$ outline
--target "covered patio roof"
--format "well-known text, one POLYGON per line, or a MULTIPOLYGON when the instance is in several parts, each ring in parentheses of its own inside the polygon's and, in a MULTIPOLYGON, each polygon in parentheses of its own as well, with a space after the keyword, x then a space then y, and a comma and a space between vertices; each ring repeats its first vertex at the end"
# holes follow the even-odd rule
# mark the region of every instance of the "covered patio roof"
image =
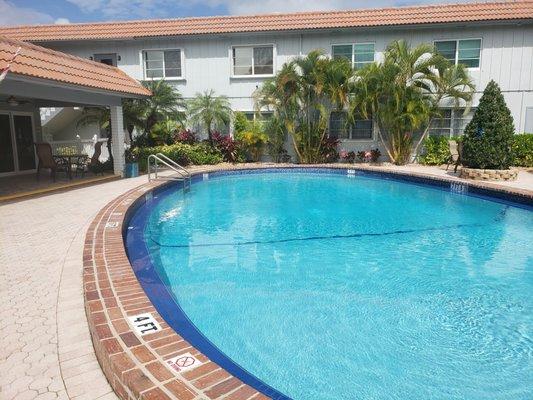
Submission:
MULTIPOLYGON (((43 107, 59 107, 100 106, 109 107, 111 120, 113 164, 115 174, 122 174, 124 166, 124 136, 122 106, 122 98, 142 98, 150 96, 151 92, 134 79, 117 68, 59 52, 32 44, 0 36, 0 72, 4 71, 4 80, 0 79, 0 109, 12 113, 32 111, 37 116, 37 109, 43 107)), ((34 122, 34 141, 42 141, 40 120, 34 122)), ((12 136, 11 149, 16 140, 12 136)))
POLYGON ((120 104, 119 98, 128 97, 148 97, 151 93, 138 82, 117 68, 56 51, 28 43, 0 36, 0 71, 10 64, 10 68, 5 80, 1 83, 0 90, 1 95, 30 96, 37 100, 37 106, 51 106, 63 102, 67 103, 105 105, 120 104), (32 87, 31 91, 27 91, 29 83, 32 87), (116 98, 110 103, 108 98, 116 98))

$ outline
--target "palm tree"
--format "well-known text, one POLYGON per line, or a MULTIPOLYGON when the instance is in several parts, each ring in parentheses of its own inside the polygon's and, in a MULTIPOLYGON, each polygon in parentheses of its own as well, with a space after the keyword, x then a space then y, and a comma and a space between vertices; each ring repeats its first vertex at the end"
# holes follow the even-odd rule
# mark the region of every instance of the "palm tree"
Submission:
POLYGON ((300 162, 309 163, 323 161, 323 147, 326 139, 329 115, 333 109, 342 109, 347 103, 351 85, 352 70, 349 62, 343 59, 332 59, 325 56, 321 50, 314 50, 304 57, 300 57, 284 65, 274 78, 264 83, 256 92, 254 96, 257 109, 267 108, 273 112, 276 119, 280 121, 292 138, 294 148, 300 162))
POLYGON ((142 84, 152 92, 152 96, 145 99, 138 100, 134 100, 135 105, 134 110, 137 110, 141 115, 140 120, 143 127, 144 134, 148 136, 156 123, 167 120, 173 120, 183 125, 185 118, 186 103, 177 89, 163 80, 156 80, 154 81, 146 81, 142 84))
POLYGON ((452 102, 455 109, 464 104, 466 105, 465 113, 467 113, 470 107, 475 87, 466 67, 462 64, 455 65, 443 58, 442 62, 435 66, 434 72, 435 76, 432 82, 433 85, 430 91, 432 93, 433 111, 427 124, 426 128, 414 147, 413 153, 417 154, 421 144, 426 138, 433 121, 436 118, 442 117, 442 112, 439 106, 443 103, 447 103, 452 102))
POLYGON ((212 131, 216 126, 228 124, 231 120, 232 112, 228 98, 225 96, 215 96, 215 93, 212 89, 203 93, 197 93, 195 97, 188 102, 188 112, 191 123, 204 126, 208 134, 209 143, 212 144, 212 131))
POLYGON ((439 104, 444 100, 454 99, 458 102, 462 99, 471 99, 472 86, 465 70, 461 67, 454 67, 445 59, 436 53, 433 45, 423 44, 411 48, 407 42, 401 40, 393 42, 387 46, 383 63, 372 63, 356 73, 356 80, 350 108, 353 113, 359 113, 376 121, 378 134, 390 159, 397 164, 404 164, 408 162, 412 150, 413 134, 421 128, 428 127, 432 119, 436 115, 439 104))

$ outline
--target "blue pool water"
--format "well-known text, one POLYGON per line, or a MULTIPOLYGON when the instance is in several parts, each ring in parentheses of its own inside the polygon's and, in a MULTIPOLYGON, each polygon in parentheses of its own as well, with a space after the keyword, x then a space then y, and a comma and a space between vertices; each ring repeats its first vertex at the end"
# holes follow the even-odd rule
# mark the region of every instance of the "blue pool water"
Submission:
POLYGON ((371 177, 301 173, 265 173, 220 177, 195 184, 190 193, 169 189, 144 207, 145 221, 141 229, 154 269, 193 324, 225 355, 267 384, 293 399, 501 399, 524 400, 533 398, 533 214, 530 210, 430 187, 371 177))

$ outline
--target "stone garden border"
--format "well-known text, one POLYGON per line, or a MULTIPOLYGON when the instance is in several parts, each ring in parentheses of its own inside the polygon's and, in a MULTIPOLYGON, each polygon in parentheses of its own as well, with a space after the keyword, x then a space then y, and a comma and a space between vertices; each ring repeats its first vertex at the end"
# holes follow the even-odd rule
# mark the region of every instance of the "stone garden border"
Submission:
MULTIPOLYGON (((83 274, 85 307, 90 331, 97 358, 108 380, 118 396, 124 400, 142 399, 146 400, 175 399, 185 400, 200 399, 259 400, 268 398, 230 374, 197 350, 165 323, 144 292, 133 271, 126 254, 123 239, 123 228, 127 221, 127 214, 132 205, 162 183, 147 183, 125 193, 109 203, 99 212, 87 230, 83 254, 83 274), (139 335, 128 321, 128 317, 150 312, 162 329, 155 333, 139 335), (180 373, 173 371, 166 365, 167 360, 188 352, 202 362, 200 367, 180 373)), ((265 168, 326 168, 345 169, 348 173, 356 175, 361 172, 417 183, 431 184, 453 190, 454 186, 479 195, 487 195, 528 205, 533 205, 533 191, 491 185, 486 183, 468 182, 452 177, 441 177, 384 168, 346 165, 317 165, 309 166, 287 165, 258 165, 211 167, 194 170, 195 175, 214 171, 265 168)))

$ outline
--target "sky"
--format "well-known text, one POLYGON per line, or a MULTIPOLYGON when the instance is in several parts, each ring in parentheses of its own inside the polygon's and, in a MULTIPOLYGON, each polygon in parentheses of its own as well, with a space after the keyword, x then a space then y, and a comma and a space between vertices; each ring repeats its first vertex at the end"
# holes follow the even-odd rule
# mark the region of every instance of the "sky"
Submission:
POLYGON ((257 13, 307 11, 312 10, 330 10, 409 5, 440 3, 451 2, 457 3, 469 1, 461 0, 375 0, 371 1, 365 0, 0 0, 0 25, 7 25, 68 23, 157 18, 173 18, 194 16, 258 14, 257 13))

